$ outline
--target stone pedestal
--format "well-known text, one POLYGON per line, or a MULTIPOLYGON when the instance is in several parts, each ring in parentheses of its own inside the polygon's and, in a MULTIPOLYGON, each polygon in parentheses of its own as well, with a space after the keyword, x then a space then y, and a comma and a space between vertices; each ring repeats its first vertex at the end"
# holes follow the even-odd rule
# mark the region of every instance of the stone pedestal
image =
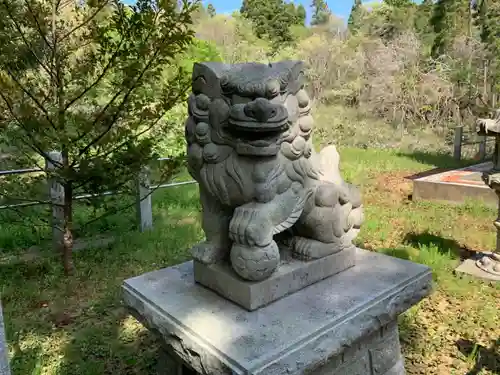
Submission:
POLYGON ((399 343, 396 319, 399 315, 426 296, 431 290, 431 270, 425 266, 375 253, 357 249, 355 266, 278 300, 256 311, 248 311, 194 282, 192 261, 126 280, 123 287, 125 303, 136 317, 160 338, 162 345, 160 367, 161 375, 222 374, 283 375, 287 374, 350 375, 405 375, 399 343))

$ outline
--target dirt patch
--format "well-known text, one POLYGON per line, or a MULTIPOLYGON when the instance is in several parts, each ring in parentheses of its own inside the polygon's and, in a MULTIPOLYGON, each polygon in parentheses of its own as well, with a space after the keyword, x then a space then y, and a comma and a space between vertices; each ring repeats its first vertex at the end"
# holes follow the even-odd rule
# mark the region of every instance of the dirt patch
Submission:
POLYGON ((408 201, 412 193, 412 185, 411 181, 407 179, 407 176, 411 174, 411 172, 405 171, 398 171, 396 172, 392 172, 382 173, 378 175, 375 179, 374 188, 379 192, 387 194, 388 199, 397 202, 408 201))

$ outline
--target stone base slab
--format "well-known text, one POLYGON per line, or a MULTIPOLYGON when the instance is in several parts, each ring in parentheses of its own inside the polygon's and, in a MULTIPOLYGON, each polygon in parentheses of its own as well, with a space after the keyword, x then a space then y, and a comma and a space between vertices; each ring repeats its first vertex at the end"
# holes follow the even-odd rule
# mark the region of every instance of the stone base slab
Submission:
POLYGON ((483 172, 490 170, 494 165, 490 162, 487 162, 454 170, 442 171, 421 177, 410 177, 413 181, 413 189, 412 200, 427 200, 459 204, 465 203, 469 200, 480 200, 486 205, 494 207, 498 206, 498 198, 493 190, 491 189, 482 181, 481 176, 483 172))
POLYGON ((248 311, 196 283, 193 274, 193 262, 188 262, 126 280, 123 287, 125 305, 147 327, 158 335, 163 345, 182 366, 177 367, 205 375, 303 375, 307 374, 330 375, 404 375, 396 328, 396 317, 431 292, 432 276, 428 267, 377 253, 357 249, 355 266, 278 300, 256 311, 248 311))
POLYGON ((478 252, 468 259, 465 259, 455 270, 455 272, 469 275, 486 280, 496 281, 500 281, 500 276, 487 272, 483 270, 476 265, 476 262, 484 256, 491 254, 491 252, 478 252))
POLYGON ((354 266, 356 257, 356 249, 352 247, 318 260, 306 262, 290 259, 280 265, 279 269, 268 279, 258 282, 252 282, 246 281, 239 277, 228 264, 205 265, 194 261, 194 277, 195 281, 250 311, 252 311, 317 282, 354 266))

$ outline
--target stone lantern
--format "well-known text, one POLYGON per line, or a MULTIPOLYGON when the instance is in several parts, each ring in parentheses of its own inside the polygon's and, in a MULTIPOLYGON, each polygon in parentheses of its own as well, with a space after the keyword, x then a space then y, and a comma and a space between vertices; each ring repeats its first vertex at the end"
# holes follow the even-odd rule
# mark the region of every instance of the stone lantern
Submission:
POLYGON ((493 156, 493 168, 483 174, 483 181, 492 189, 493 189, 499 198, 498 215, 494 223, 497 232, 496 251, 485 255, 476 262, 477 267, 488 273, 496 276, 500 276, 500 255, 498 254, 500 250, 500 156, 500 108, 496 113, 494 119, 477 119, 477 132, 479 135, 486 136, 495 137, 495 146, 493 156))

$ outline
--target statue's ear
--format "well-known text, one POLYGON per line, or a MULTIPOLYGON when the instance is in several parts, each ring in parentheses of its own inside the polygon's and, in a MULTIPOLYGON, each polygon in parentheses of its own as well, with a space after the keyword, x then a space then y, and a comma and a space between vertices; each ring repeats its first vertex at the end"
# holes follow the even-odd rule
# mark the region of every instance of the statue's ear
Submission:
POLYGON ((195 63, 193 67, 192 82, 192 90, 195 95, 202 93, 211 98, 216 98, 221 96, 221 92, 220 79, 228 67, 227 64, 215 62, 203 62, 201 63, 195 63))
POLYGON ((287 75, 287 79, 288 83, 287 90, 292 93, 295 93, 301 89, 304 85, 304 68, 305 70, 304 62, 299 60, 287 60, 269 64, 273 69, 277 71, 287 75))

